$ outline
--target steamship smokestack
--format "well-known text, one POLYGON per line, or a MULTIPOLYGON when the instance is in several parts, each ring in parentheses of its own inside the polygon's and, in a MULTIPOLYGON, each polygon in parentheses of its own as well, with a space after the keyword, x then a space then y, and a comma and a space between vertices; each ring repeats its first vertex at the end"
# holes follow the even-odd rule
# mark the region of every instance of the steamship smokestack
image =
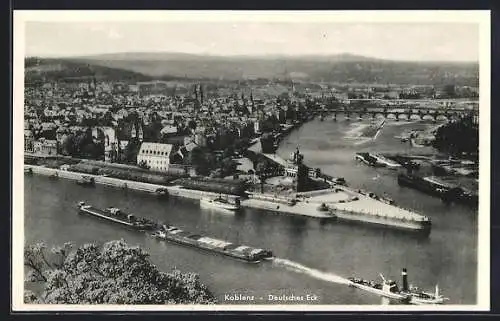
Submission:
POLYGON ((407 269, 405 268, 403 268, 401 273, 402 277, 402 289, 403 291, 407 291, 408 289, 408 284, 407 269))

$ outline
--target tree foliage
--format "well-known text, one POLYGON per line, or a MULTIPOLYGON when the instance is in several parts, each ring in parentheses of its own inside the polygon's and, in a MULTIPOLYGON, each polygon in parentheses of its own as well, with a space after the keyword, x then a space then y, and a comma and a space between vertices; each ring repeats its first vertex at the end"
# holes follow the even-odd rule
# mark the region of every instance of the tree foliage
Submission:
POLYGON ((453 155, 466 154, 477 154, 479 145, 479 126, 473 122, 472 116, 467 116, 459 121, 450 123, 443 126, 438 129, 435 136, 434 147, 441 151, 449 153, 453 155))
POLYGON ((132 138, 129 142, 125 149, 124 153, 126 162, 131 164, 135 164, 137 161, 137 156, 140 150, 141 144, 141 142, 136 138, 132 138))
POLYGON ((207 288, 201 283, 198 275, 193 273, 184 273, 178 270, 174 270, 168 273, 160 271, 149 259, 149 254, 140 248, 127 245, 124 240, 107 242, 101 246, 96 244, 86 244, 74 250, 69 242, 62 246, 54 247, 50 253, 44 244, 40 243, 26 246, 24 253, 24 264, 28 272, 26 281, 43 283, 43 291, 38 295, 31 291, 25 291, 25 303, 64 304, 214 304, 216 299, 207 288))

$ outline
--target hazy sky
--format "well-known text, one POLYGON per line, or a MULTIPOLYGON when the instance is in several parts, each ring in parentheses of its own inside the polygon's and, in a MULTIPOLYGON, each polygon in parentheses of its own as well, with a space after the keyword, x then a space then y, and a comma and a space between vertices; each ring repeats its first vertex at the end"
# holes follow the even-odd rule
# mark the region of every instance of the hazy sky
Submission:
POLYGON ((373 57, 400 60, 479 61, 479 25, 472 23, 354 23, 297 22, 204 22, 133 22, 113 21, 111 22, 26 22, 25 56, 68 56, 123 52, 177 52, 218 55, 242 55, 285 54, 292 55, 349 53, 373 57))

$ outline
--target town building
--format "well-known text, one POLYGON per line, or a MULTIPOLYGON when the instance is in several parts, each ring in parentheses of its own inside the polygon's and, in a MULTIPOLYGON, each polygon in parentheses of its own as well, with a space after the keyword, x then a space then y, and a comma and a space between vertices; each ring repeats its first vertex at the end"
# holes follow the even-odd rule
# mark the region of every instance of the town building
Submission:
POLYGON ((47 156, 56 156, 57 154, 57 141, 55 140, 48 140, 44 138, 40 138, 40 139, 34 142, 33 145, 33 151, 35 154, 47 156))
POLYGON ((27 152, 31 152, 31 154, 34 150, 34 136, 31 130, 24 130, 24 151, 27 152))
POLYGON ((139 152, 137 156, 137 165, 146 165, 152 170, 164 172, 167 172, 169 169, 171 153, 172 153, 173 145, 169 144, 142 142, 139 152))

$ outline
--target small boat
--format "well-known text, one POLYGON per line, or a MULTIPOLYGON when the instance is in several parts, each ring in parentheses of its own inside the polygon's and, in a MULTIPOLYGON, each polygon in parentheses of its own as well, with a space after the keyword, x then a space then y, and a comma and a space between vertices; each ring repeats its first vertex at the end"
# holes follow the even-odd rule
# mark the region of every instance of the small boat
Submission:
POLYGON ((156 195, 161 198, 168 198, 169 194, 167 189, 165 188, 158 188, 155 192, 156 195))
POLYGON ((95 181, 93 177, 87 176, 82 176, 76 183, 76 184, 84 186, 95 186, 95 181))
POLYGON ((220 197, 218 197, 214 199, 206 198, 202 198, 200 201, 200 205, 203 206, 221 209, 233 211, 239 210, 240 206, 239 199, 237 199, 235 203, 232 203, 225 199, 219 196, 220 197))
POLYGON ((49 176, 49 179, 56 180, 54 179, 58 179, 59 176, 57 172, 54 173, 49 176))
POLYGON ((32 175, 33 173, 33 172, 32 168, 25 168, 24 170, 24 174, 28 175, 32 175))

